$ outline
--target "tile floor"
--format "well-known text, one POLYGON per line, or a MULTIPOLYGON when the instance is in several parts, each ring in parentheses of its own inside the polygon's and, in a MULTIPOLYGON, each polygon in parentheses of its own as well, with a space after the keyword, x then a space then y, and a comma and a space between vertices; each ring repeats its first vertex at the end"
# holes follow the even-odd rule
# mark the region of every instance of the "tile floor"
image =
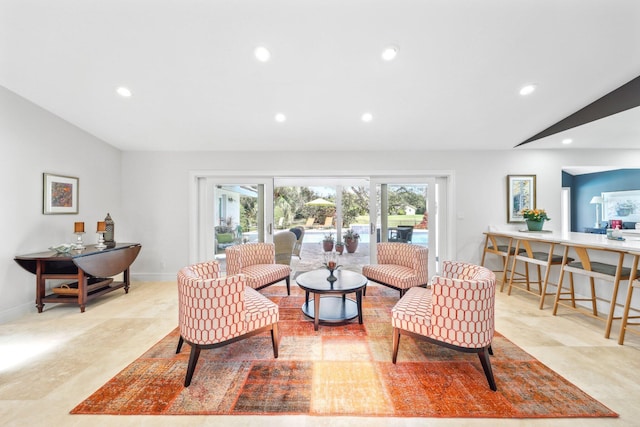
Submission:
POLYGON ((70 410, 170 331, 177 326, 177 296, 174 282, 134 282, 128 295, 118 291, 91 302, 83 314, 77 307, 48 304, 42 314, 32 313, 12 322, 0 324, 0 425, 7 426, 196 426, 200 425, 245 426, 374 426, 582 426, 640 426, 640 335, 629 334, 624 346, 617 345, 617 332, 608 340, 603 338, 604 323, 562 310, 553 317, 550 309, 538 310, 536 301, 532 296, 516 293, 511 295, 497 294, 496 329, 514 342, 619 414, 619 419, 533 419, 527 420, 461 419, 391 419, 377 418, 285 416, 252 417, 190 416, 179 417, 145 416, 98 416, 68 415, 70 410))

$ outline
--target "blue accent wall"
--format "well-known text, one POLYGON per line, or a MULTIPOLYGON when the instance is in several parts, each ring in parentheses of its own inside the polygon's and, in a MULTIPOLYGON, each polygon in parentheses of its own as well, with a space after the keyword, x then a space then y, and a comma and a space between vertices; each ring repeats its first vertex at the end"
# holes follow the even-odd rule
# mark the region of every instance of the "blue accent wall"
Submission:
POLYGON ((596 219, 596 206, 590 204, 592 197, 599 196, 604 192, 635 190, 640 190, 640 169, 622 169, 617 170, 572 176, 563 172, 562 179, 563 187, 571 187, 571 202, 572 206, 571 231, 583 232, 586 227, 594 227, 596 219), (570 176, 565 178, 565 174, 570 176), (571 185, 565 185, 566 182, 571 185))

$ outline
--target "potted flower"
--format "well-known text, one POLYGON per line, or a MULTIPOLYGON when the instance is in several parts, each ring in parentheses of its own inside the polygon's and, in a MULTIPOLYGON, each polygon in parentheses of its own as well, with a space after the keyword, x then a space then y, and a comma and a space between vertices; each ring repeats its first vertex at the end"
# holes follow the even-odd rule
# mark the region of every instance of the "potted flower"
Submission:
POLYGON ((332 232, 324 235, 323 242, 323 248, 325 252, 328 252, 333 250, 335 239, 332 232))
POLYGON ((344 242, 348 253, 354 253, 356 250, 358 246, 358 242, 360 237, 359 234, 351 229, 350 229, 345 232, 344 237, 344 242))
POLYGON ((522 212, 523 218, 525 219, 529 231, 541 231, 545 220, 546 221, 549 221, 550 219, 544 209, 523 209, 522 212))

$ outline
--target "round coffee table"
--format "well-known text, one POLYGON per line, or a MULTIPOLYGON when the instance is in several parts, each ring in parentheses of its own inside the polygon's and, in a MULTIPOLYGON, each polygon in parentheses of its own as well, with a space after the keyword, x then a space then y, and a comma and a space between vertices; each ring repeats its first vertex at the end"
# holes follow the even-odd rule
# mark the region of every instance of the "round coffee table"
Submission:
POLYGON ((319 321, 330 323, 340 323, 357 317, 362 325, 362 293, 368 281, 365 276, 355 272, 340 269, 334 272, 335 281, 328 281, 329 270, 323 269, 304 273, 297 277, 296 282, 305 292, 305 302, 302 307, 302 312, 307 316, 314 319, 314 330, 318 330, 319 321), (356 301, 345 297, 349 293, 356 293, 356 301), (309 298, 309 293, 317 294, 310 303, 309 298))

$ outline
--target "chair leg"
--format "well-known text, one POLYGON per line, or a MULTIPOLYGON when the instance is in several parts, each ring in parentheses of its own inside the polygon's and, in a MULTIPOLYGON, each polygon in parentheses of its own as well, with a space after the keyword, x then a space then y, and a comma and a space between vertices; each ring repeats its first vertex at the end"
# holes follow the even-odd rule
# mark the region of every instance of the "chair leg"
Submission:
POLYGON ((179 340, 177 345, 176 354, 179 354, 181 350, 182 346, 184 342, 184 340, 182 336, 180 334, 179 340))
POLYGON ((279 339, 278 332, 277 323, 274 323, 271 330, 271 336, 274 355, 274 358, 278 358, 278 347, 279 339))
MULTIPOLYGON (((554 299, 554 302, 552 314, 555 316, 557 313, 558 308, 561 297, 563 293, 562 291, 565 272, 564 270, 564 266, 560 266, 560 271, 559 278, 557 286, 556 295, 554 299)), ((566 251, 565 253, 565 258, 566 256, 566 251)))
POLYGON ((618 344, 623 345, 625 337, 627 325, 630 318, 634 318, 629 316, 630 306, 634 289, 632 281, 629 281, 627 295, 623 311, 623 314, 620 329, 618 344))
POLYGON ((199 356, 201 348, 197 344, 191 345, 191 351, 189 359, 188 366, 184 386, 187 387, 190 385, 195 369, 199 356))
POLYGON ((286 279, 287 294, 289 297, 290 293, 290 276, 287 276, 286 279))
POLYGON ((493 351, 491 343, 490 345, 489 343, 488 350, 489 355, 493 355, 494 354, 493 351))
MULTIPOLYGON (((590 277, 590 285, 591 293, 592 309, 593 315, 597 317, 598 315, 595 286, 595 281, 593 277, 590 277)), ((611 304, 612 309, 615 305, 615 300, 613 300, 611 304)))
POLYGON ((539 309, 543 309, 545 301, 546 296, 548 295, 547 292, 548 282, 551 269, 553 264, 549 263, 546 267, 545 271, 544 280, 542 285, 540 303, 539 305, 539 309))
POLYGON ((490 349, 490 345, 489 347, 480 349, 478 352, 478 355, 491 390, 496 392, 497 388, 490 363, 489 353, 488 349, 490 349))
POLYGON ((393 330, 393 350, 392 361, 394 364, 396 363, 399 346, 400 336, 400 331, 399 329, 394 327, 393 330))

